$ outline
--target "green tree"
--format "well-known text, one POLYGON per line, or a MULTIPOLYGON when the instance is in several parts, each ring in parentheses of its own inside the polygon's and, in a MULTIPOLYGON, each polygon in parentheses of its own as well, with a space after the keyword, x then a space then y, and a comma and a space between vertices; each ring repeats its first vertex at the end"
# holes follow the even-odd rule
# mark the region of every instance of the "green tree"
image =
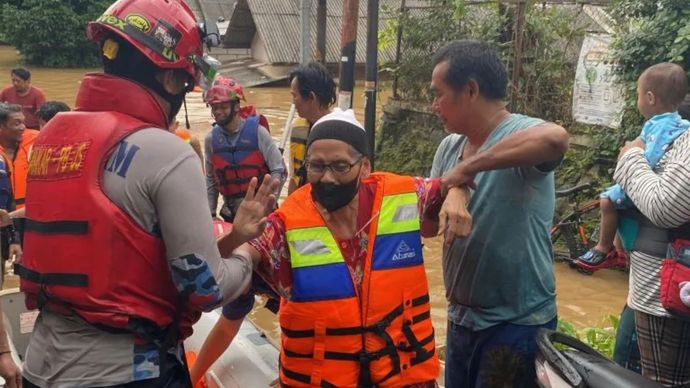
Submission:
MULTIPOLYGON (((432 97, 429 87, 433 67, 431 58, 440 47, 455 39, 476 39, 489 42, 498 48, 511 76, 515 66, 512 39, 516 26, 514 6, 507 6, 503 11, 493 2, 481 3, 460 0, 430 0, 427 7, 407 10, 385 10, 392 17, 380 35, 383 47, 395 44, 397 27, 402 26, 401 56, 399 63, 386 63, 383 68, 397 77, 397 97, 413 105, 429 107, 432 97)), ((516 83, 508 85, 512 111, 526 114, 557 122, 571 129, 572 90, 575 71, 575 58, 586 29, 581 7, 542 6, 533 0, 526 3, 520 64, 516 83)), ((408 114, 405 107, 387 111, 382 121, 382 131, 377 148, 377 168, 413 174, 426 174, 437 145, 443 135, 440 122, 427 112, 421 114, 408 114)))
POLYGON ((99 59, 97 46, 86 38, 85 29, 87 22, 96 19, 113 2, 109 0, 29 0, 17 1, 4 1, 0 9, 0 33, 8 43, 16 47, 21 53, 25 61, 29 64, 53 67, 70 67, 93 66, 98 64, 99 59))
POLYGON ((626 106, 622 122, 622 131, 618 132, 617 144, 620 144, 639 135, 643 118, 636 110, 636 81, 645 68, 660 62, 676 62, 690 72, 690 15, 690 10, 687 0, 618 0, 611 6, 611 12, 618 22, 619 28, 615 36, 612 57, 616 64, 616 72, 625 89, 626 97, 626 106))

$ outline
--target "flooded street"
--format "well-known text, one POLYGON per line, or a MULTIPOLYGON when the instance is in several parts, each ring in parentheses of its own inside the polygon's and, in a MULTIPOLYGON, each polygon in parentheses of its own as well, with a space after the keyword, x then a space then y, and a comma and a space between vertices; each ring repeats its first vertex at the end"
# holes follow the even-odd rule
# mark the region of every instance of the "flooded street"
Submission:
MULTIPOLYGON (((622 272, 607 270, 588 276, 576 272, 564 264, 555 264, 555 271, 557 280, 558 308, 560 317, 570 321, 580 328, 604 323, 604 318, 611 314, 618 315, 624 304, 627 293, 627 274, 622 272)), ((249 104, 255 105, 258 111, 268 118, 271 128, 271 133, 276 141, 280 141, 291 103, 291 97, 287 86, 248 89, 245 93, 249 104)), ((432 313, 439 345, 445 344, 446 305, 441 266, 441 241, 437 238, 425 240, 424 250, 431 292, 432 313)), ((87 70, 83 69, 48 69, 31 67, 33 84, 44 90, 48 100, 61 100, 73 107, 76 93, 81 77, 87 70)), ((189 118, 193 132, 203 140, 204 135, 209 131, 212 121, 209 110, 201 100, 200 93, 192 93, 187 100, 189 118)), ((8 85, 10 81, 9 69, 17 64, 16 52, 12 47, 0 46, 0 86, 8 85)), ((252 311, 251 317, 275 340, 279 334, 277 324, 274 317, 263 308, 252 311)), ((357 84, 355 94, 355 110, 359 118, 363 121, 364 94, 361 82, 357 84)), ((378 112, 380 116, 382 103, 389 97, 389 92, 379 93, 378 104, 378 112)), ((178 116, 179 123, 184 126, 184 108, 178 116)))

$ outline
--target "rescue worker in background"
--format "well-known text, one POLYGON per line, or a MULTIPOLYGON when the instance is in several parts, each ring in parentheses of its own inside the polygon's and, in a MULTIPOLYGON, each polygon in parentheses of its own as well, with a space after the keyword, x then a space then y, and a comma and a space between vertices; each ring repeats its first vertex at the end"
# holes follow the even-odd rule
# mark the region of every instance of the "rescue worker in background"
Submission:
MULTIPOLYGON (((0 277, 1 275, 0 285, 4 282, 5 265, 6 261, 13 258, 20 259, 22 251, 21 252, 20 235, 16 231, 12 223, 3 223, 1 234, 0 252, 2 260, 0 262, 0 277)), ((0 209, 5 213, 15 211, 10 172, 10 166, 4 155, 0 154, 0 209)), ((13 112, 7 104, 0 104, 0 123, 8 121, 13 112)))
POLYGON ((278 197, 285 178, 285 166, 281 155, 267 129, 259 124, 259 117, 255 115, 244 118, 240 116, 240 97, 235 89, 222 84, 217 84, 209 89, 206 95, 215 123, 212 129, 205 137, 205 163, 208 203, 212 216, 216 217, 219 193, 224 199, 219 215, 227 222, 233 222, 237 209, 245 195, 249 183, 252 177, 262 177, 267 174, 280 181, 280 186, 275 193, 278 197))
MULTIPOLYGON (((104 73, 86 74, 76 97, 75 111, 58 114, 41 132, 33 150, 28 185, 26 251, 21 264, 15 266, 28 307, 41 309, 25 355, 24 387, 91 386, 184 387, 190 384, 182 344, 202 310, 211 310, 245 292, 251 280, 251 262, 220 257, 205 199, 205 187, 200 165, 194 151, 167 129, 180 108, 187 93, 203 75, 202 40, 210 43, 218 38, 211 26, 200 29, 189 6, 181 0, 120 0, 111 5, 99 19, 87 25, 87 38, 100 44, 104 73)), ((255 196, 256 180, 251 181, 235 227, 227 238, 239 243, 261 233, 267 208, 274 207, 276 182, 267 177, 255 196)))
MULTIPOLYGON (((466 194, 457 188, 449 188, 444 204, 440 179, 415 178, 385 173, 372 173, 365 131, 352 112, 336 110, 315 122, 308 139, 306 167, 309 183, 292 193, 269 218, 266 229, 260 237, 234 250, 232 257, 250 258, 257 266, 257 273, 281 295, 280 324, 281 328, 280 381, 282 386, 299 387, 313 386, 362 387, 435 387, 439 368, 430 313, 429 294, 422 253, 421 236, 434 235, 441 220, 441 230, 445 229, 446 219, 451 219, 452 233, 467 235, 470 227, 465 209, 459 206, 466 194)), ((226 252, 222 237, 218 244, 222 252, 226 252)), ((209 336, 207 343, 218 340, 209 336)), ((214 330, 210 335, 224 335, 214 330)))
POLYGON ((330 108, 336 101, 336 84, 328 70, 321 64, 317 62, 311 62, 292 71, 290 75, 291 83, 291 93, 295 107, 299 116, 293 123, 290 139, 290 175, 288 186, 288 195, 306 182, 306 172, 303 166, 306 153, 306 143, 312 125, 319 119, 330 112, 330 108))
POLYGON ((38 120, 39 130, 58 113, 63 112, 67 112, 71 110, 69 106, 65 103, 61 101, 47 101, 40 106, 36 112, 36 116, 38 120))
POLYGON ((220 75, 213 81, 213 86, 218 85, 223 85, 229 88, 235 92, 241 100, 242 104, 239 109, 239 115, 245 119, 251 116, 257 115, 259 118, 259 124, 265 128, 270 132, 269 122, 263 114, 259 114, 256 109, 255 106, 247 104, 247 100, 242 86, 237 81, 232 78, 220 75))
MULTIPOLYGON (((0 154, 4 158, 9 176, 13 199, 15 205, 16 211, 21 211, 25 205, 26 188, 28 169, 28 163, 32 147, 39 133, 37 130, 29 129, 24 126, 24 115, 20 106, 13 104, 0 104, 0 154)), ((19 238, 20 244, 23 239, 24 226, 23 217, 15 222, 15 227, 19 238)))
POLYGON ((192 148, 199 157, 203 167, 204 160, 202 148, 201 144, 198 137, 193 134, 190 129, 180 128, 179 121, 174 119, 170 125, 169 130, 175 134, 184 141, 192 147, 192 148))
POLYGON ((13 190, 14 200, 17 208, 23 208, 25 204, 26 186, 30 153, 39 131, 26 128, 24 122, 24 115, 20 106, 13 104, 0 104, 0 123, 0 153, 4 156, 9 168, 10 179, 13 190))

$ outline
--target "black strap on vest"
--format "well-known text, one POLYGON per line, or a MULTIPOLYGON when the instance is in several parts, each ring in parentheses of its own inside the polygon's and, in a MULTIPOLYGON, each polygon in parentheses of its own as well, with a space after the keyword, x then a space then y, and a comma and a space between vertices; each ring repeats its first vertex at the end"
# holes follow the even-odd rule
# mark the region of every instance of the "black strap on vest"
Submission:
MULTIPOLYGON (((279 360, 279 367, 283 374, 287 377, 293 380, 301 382, 305 384, 311 384, 311 377, 308 375, 302 374, 288 369, 284 367, 279 360)), ((325 380, 322 380, 320 386, 322 388, 337 388, 337 386, 325 380)))
POLYGON ((22 278, 41 285, 48 286, 59 286, 82 287, 88 287, 88 277, 86 274, 72 273, 40 273, 30 269, 18 263, 14 267, 15 273, 22 278))
MULTIPOLYGON (((426 311, 415 316, 410 320, 403 322, 403 333, 409 343, 396 345, 386 330, 394 320, 404 312, 404 305, 400 304, 377 323, 365 327, 335 328, 326 328, 325 335, 330 336, 357 335, 367 333, 373 333, 384 339, 385 345, 380 351, 368 352, 364 349, 356 353, 330 352, 324 352, 324 359, 354 361, 360 364, 358 387, 370 387, 385 381, 401 372, 398 351, 414 351, 415 355, 411 362, 412 366, 430 359, 435 353, 435 349, 428 351, 422 347, 433 341, 434 333, 419 341, 410 326, 430 318, 430 312, 426 311), (371 377, 370 363, 386 356, 390 357, 393 368, 384 378, 374 384, 371 377)), ((309 338, 315 335, 314 330, 291 330, 281 326, 281 332, 289 338, 309 338)), ((426 294, 409 302, 412 307, 423 305, 429 302, 429 295, 426 294)), ((313 358, 313 354, 300 354, 283 348, 284 356, 298 358, 313 358)), ((300 378, 294 378, 288 375, 283 367, 284 374, 293 380, 310 382, 310 376, 291 371, 291 374, 300 376, 300 378)))
POLYGON ((65 234, 82 235, 88 233, 89 225, 87 221, 40 221, 26 218, 25 223, 25 230, 41 234, 65 234))

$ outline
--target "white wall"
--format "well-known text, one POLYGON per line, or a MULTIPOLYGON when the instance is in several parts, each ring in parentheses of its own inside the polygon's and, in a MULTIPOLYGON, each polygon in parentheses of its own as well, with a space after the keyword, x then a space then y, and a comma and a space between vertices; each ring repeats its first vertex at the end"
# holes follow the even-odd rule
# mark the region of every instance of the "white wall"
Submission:
POLYGON ((251 46, 251 55, 254 60, 265 63, 269 63, 268 53, 266 47, 265 42, 260 36, 258 28, 252 39, 251 46))

